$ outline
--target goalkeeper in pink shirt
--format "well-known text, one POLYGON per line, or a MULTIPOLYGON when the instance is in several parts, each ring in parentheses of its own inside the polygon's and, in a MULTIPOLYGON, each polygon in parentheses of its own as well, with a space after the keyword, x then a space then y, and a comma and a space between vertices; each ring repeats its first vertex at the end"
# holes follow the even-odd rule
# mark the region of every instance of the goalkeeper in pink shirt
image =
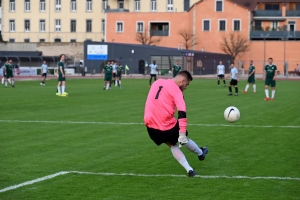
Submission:
POLYGON ((187 137, 188 133, 186 129, 187 124, 186 111, 186 105, 184 99, 183 92, 193 79, 191 75, 188 71, 184 70, 179 72, 173 79, 159 79, 152 84, 146 101, 144 113, 144 122, 147 128, 148 133, 150 137, 158 146, 163 143, 167 144, 169 146, 174 157, 186 170, 189 177, 193 177, 197 174, 189 164, 180 148, 181 146, 185 146, 189 150, 197 155, 199 160, 203 161, 208 151, 207 147, 201 147, 200 149, 194 141, 187 137), (178 112, 178 120, 174 116, 176 108, 178 112))

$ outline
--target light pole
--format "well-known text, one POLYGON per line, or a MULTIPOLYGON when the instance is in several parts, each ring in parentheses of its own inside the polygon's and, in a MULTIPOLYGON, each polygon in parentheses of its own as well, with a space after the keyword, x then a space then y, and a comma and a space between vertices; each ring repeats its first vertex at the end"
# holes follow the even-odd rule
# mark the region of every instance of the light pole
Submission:
POLYGON ((264 60, 263 64, 265 67, 266 55, 266 38, 269 37, 269 34, 264 35, 262 34, 261 33, 261 37, 264 38, 264 60))

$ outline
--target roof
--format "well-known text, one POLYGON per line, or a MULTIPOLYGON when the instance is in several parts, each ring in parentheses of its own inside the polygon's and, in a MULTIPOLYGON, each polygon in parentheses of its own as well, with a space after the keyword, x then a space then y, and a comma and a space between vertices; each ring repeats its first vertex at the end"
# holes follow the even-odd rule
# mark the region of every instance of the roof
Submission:
POLYGON ((293 3, 297 2, 300 3, 300 0, 257 0, 257 3, 293 3))
POLYGON ((254 10, 254 9, 256 6, 258 2, 258 0, 229 0, 244 7, 251 11, 254 10))

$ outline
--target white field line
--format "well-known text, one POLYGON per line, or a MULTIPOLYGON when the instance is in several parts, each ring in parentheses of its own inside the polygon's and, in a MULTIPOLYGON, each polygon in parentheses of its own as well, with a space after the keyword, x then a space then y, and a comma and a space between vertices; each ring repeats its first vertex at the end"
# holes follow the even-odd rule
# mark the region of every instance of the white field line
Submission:
MULTIPOLYGON (((112 176, 122 176, 143 177, 168 177, 183 178, 187 177, 186 175, 166 174, 144 174, 124 173, 117 173, 91 172, 71 171, 62 171, 57 173, 39 178, 29 181, 20 184, 7 187, 0 190, 0 194, 7 191, 16 189, 24 186, 29 185, 40 182, 46 180, 54 178, 61 175, 70 174, 86 174, 91 175, 112 176)), ((281 180, 296 181, 300 181, 300 178, 296 177, 295 178, 289 177, 259 177, 239 176, 226 176, 224 175, 220 176, 196 175, 195 178, 212 179, 247 179, 258 180, 262 179, 269 180, 281 180)))
MULTIPOLYGON (((0 122, 5 123, 44 123, 63 124, 92 124, 111 125, 144 125, 144 123, 128 122, 88 122, 81 121, 83 122, 77 121, 54 121, 34 120, 0 120, 0 122)), ((300 128, 300 126, 293 126, 295 125, 290 126, 270 125, 244 125, 224 124, 188 124, 188 126, 193 126, 212 127, 230 127, 249 128, 293 128, 297 129, 300 128)))

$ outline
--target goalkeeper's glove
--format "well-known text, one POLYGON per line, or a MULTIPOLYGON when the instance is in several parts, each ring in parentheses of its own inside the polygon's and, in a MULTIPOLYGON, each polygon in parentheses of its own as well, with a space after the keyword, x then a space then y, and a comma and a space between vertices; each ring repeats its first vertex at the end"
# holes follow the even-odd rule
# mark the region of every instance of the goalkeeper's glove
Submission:
POLYGON ((179 147, 183 147, 181 146, 184 145, 188 143, 188 139, 186 135, 186 133, 183 133, 179 132, 179 136, 178 140, 179 144, 179 147))

